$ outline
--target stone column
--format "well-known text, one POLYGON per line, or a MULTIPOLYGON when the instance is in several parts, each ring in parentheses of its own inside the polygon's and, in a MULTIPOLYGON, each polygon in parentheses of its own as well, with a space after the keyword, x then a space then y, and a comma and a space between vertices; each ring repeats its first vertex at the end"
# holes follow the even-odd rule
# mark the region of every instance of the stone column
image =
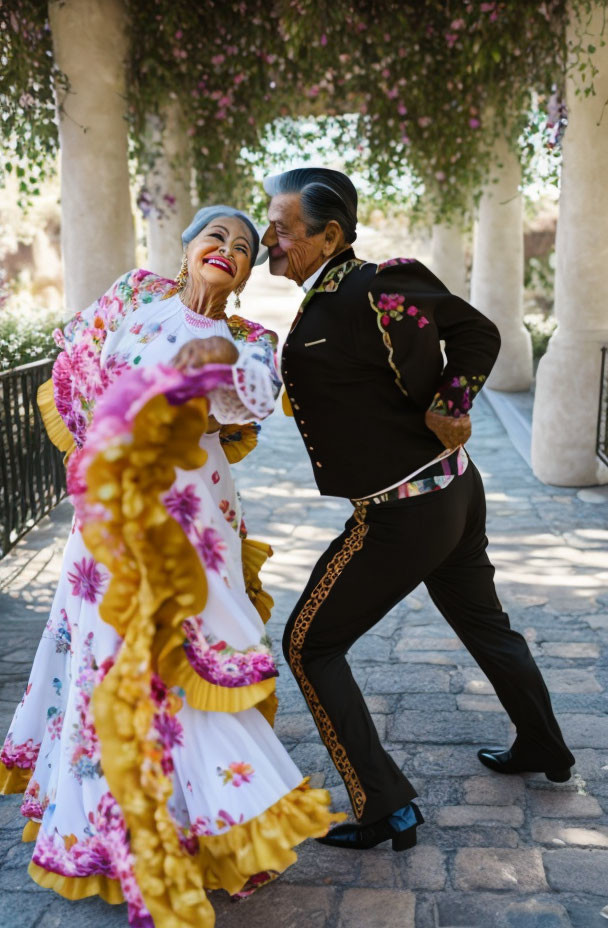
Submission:
POLYGON ((466 263, 463 227, 456 221, 453 225, 437 224, 433 225, 431 247, 431 269, 449 289, 453 293, 468 300, 468 293, 466 279, 466 263))
MULTIPOLYGON (((564 138, 559 215, 556 244, 555 313, 559 325, 538 368, 532 432, 532 463, 534 472, 543 482, 563 486, 582 486, 608 482, 608 469, 596 459, 595 446, 600 380, 600 347, 608 344, 608 185, 606 181, 606 166, 608 162, 608 45, 601 47, 601 34, 604 12, 598 2, 593 8, 590 23, 585 16, 584 45, 593 44, 597 48, 593 55, 595 96, 576 95, 576 72, 569 72, 567 79, 568 124, 564 138)), ((568 38, 575 40, 581 24, 572 17, 569 25, 568 38)))
POLYGON ((188 138, 182 114, 178 105, 174 103, 166 107, 161 120, 150 120, 150 136, 152 144, 158 152, 153 167, 145 180, 150 200, 150 212, 148 216, 148 255, 147 268, 165 277, 174 278, 179 271, 182 259, 181 234, 190 222, 195 212, 191 197, 191 182, 192 172, 188 138))
POLYGON ((488 381, 490 388, 511 392, 528 390, 532 380, 532 357, 531 338, 523 323, 523 287, 524 265, 523 240, 523 205, 519 187, 521 180, 521 168, 519 160, 504 138, 498 138, 494 148, 491 173, 481 197, 474 238, 472 278, 471 283, 471 303, 493 321, 499 329, 502 342, 500 354, 488 381))
POLYGON ((62 247, 65 273, 66 306, 71 311, 82 309, 105 291, 116 278, 134 266, 134 231, 129 188, 124 62, 129 49, 125 13, 121 0, 53 0, 48 4, 56 66, 66 75, 69 85, 67 92, 57 85, 61 162, 62 247))

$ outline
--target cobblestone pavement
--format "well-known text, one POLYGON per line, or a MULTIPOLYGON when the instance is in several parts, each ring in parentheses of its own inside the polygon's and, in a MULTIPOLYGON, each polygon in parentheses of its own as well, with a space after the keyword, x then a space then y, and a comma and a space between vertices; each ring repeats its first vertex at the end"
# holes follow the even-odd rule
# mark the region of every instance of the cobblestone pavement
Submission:
MULTIPOLYGON (((525 634, 544 673, 567 740, 577 757, 576 777, 565 785, 550 784, 543 776, 500 777, 479 765, 475 750, 484 743, 509 741, 510 725, 487 681, 431 604, 423 587, 417 589, 351 650, 352 665, 387 747, 415 782, 426 821, 415 849, 398 855, 384 847, 361 853, 326 848, 309 841, 300 851, 298 862, 279 880, 245 903, 232 904, 224 894, 213 894, 219 928, 606 928, 600 911, 608 902, 608 719, 606 712, 608 609, 608 556, 607 503, 600 497, 539 485, 513 447, 486 402, 480 397, 474 416, 474 437, 469 447, 485 479, 489 508, 490 555, 497 567, 498 591, 515 627, 525 634)), ((272 542, 276 553, 265 571, 265 582, 277 604, 269 627, 278 647, 283 625, 318 555, 342 527, 350 508, 342 501, 319 498, 294 425, 279 413, 264 426, 259 449, 236 468, 251 534, 272 542)), ((22 692, 51 600, 71 516, 69 504, 64 502, 0 564, 0 733, 3 737, 22 692)), ((110 907, 96 898, 73 904, 37 887, 25 873, 32 846, 20 844, 19 796, 0 800, 0 925, 13 928, 126 927, 125 906, 110 907)), ((336 808, 347 808, 346 793, 328 758, 301 696, 281 657, 277 732, 304 773, 330 788, 336 808)))

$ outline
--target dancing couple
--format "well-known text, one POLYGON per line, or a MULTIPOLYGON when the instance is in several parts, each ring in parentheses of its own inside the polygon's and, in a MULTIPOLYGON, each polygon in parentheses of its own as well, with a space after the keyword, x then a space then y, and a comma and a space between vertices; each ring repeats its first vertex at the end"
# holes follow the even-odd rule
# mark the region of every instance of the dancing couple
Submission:
POLYGON ((545 685, 523 637, 512 629, 496 595, 486 548, 484 491, 479 473, 463 448, 471 432, 469 411, 499 352, 497 328, 412 258, 395 258, 379 265, 356 258, 357 193, 348 177, 334 170, 307 167, 266 179, 270 220, 262 241, 252 219, 228 205, 203 207, 183 234, 184 261, 175 281, 141 270, 130 271, 56 335, 61 352, 38 399, 50 437, 67 454, 68 488, 76 511, 57 590, 26 689, 0 754, 0 787, 4 793, 24 791, 25 840, 36 841, 29 872, 35 881, 73 900, 96 894, 113 903, 127 901, 130 925, 161 928, 215 923, 207 890, 222 889, 240 899, 276 877, 297 859, 293 848, 311 836, 327 845, 365 850, 389 839, 397 852, 412 847, 422 820, 414 788, 383 747, 345 657, 349 648, 420 582, 491 682, 518 732, 513 746, 490 746, 479 751, 480 762, 502 774, 541 770, 553 781, 567 780, 574 760, 563 740, 545 685), (258 324, 225 312, 228 295, 239 292, 268 251, 271 273, 292 279, 306 291, 282 352, 283 405, 302 435, 321 494, 351 499, 354 514, 318 562, 286 625, 283 651, 348 792, 355 821, 329 810, 329 794, 310 787, 273 733, 276 667, 264 626, 273 603, 257 577, 270 548, 248 538, 229 466, 255 447, 258 422, 271 413, 280 388, 275 335, 258 324))

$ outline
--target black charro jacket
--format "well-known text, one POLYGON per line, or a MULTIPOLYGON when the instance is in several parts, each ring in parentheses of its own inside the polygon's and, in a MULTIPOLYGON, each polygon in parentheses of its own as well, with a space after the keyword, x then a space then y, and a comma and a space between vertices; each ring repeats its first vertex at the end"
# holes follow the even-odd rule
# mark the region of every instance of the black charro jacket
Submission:
POLYGON ((287 398, 310 457, 317 486, 322 494, 354 499, 372 494, 401 480, 445 450, 437 437, 424 423, 426 409, 457 417, 466 413, 497 358, 500 342, 497 326, 465 301, 455 296, 425 266, 412 259, 393 259, 379 265, 358 260, 350 248, 330 261, 304 299, 284 346, 281 365, 287 398), (445 363, 439 343, 444 341, 445 363))

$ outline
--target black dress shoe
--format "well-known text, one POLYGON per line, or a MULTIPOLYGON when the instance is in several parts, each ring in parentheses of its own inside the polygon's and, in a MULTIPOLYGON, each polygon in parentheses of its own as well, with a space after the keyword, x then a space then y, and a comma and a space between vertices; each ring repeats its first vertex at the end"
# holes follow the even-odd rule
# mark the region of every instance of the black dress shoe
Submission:
POLYGON ((484 748, 478 751, 478 757, 482 764, 496 772, 506 774, 517 774, 527 772, 542 772, 551 782, 567 782, 571 776, 570 764, 562 766, 558 763, 548 762, 543 763, 527 758, 525 754, 500 747, 495 748, 484 748))
POLYGON ((326 836, 316 839, 319 843, 331 846, 361 850, 371 848, 387 840, 392 839, 392 847, 394 851, 403 851, 416 845, 416 827, 423 823, 424 819, 416 804, 412 802, 396 812, 370 825, 345 824, 334 827, 326 836))

